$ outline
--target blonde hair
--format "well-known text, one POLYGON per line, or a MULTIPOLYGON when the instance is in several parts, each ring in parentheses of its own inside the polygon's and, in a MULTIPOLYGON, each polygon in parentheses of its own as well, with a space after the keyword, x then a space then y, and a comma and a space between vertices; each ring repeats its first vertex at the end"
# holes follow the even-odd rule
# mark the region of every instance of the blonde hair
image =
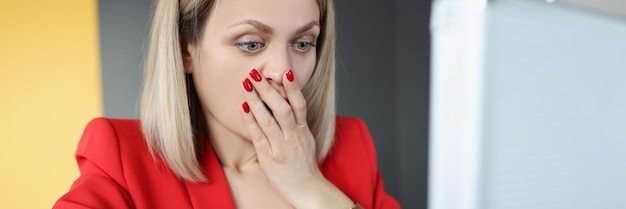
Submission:
MULTIPOLYGON (((142 130, 149 149, 155 159, 159 158, 164 161, 176 175, 185 180, 196 182, 202 182, 207 180, 198 162, 203 156, 206 141, 201 137, 208 136, 206 122, 191 77, 184 73, 182 53, 188 43, 197 44, 201 38, 208 14, 216 3, 212 0, 158 0, 154 11, 149 42, 149 48, 145 63, 143 89, 140 108, 142 130)), ((319 0, 321 31, 318 41, 316 66, 310 80, 302 90, 307 103, 307 119, 310 129, 316 140, 316 159, 321 163, 328 154, 333 144, 335 128, 335 30, 334 7, 332 0, 319 0)))

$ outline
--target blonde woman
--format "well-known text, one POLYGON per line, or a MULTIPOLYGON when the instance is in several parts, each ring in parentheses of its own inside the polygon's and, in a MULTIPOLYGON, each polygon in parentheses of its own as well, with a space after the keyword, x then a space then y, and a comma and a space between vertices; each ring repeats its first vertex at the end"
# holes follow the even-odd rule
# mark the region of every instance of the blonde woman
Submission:
POLYGON ((147 58, 141 105, 141 120, 95 119, 87 125, 76 152, 76 157, 81 173, 68 192, 57 201, 54 208, 219 208, 302 208, 345 209, 352 208, 391 209, 400 207, 394 198, 386 194, 376 164, 375 147, 365 124, 359 119, 336 116, 334 96, 335 34, 333 2, 329 0, 158 0, 156 4, 151 30, 150 47, 147 58))

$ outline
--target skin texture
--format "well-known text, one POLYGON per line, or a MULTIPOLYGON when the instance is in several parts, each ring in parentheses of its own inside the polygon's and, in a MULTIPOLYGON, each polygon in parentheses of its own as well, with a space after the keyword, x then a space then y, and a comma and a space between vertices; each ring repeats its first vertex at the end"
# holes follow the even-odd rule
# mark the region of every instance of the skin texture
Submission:
POLYGON ((320 12, 316 0, 231 0, 217 2, 210 15, 201 40, 197 43, 188 45, 183 57, 188 64, 184 71, 192 75, 206 118, 210 134, 209 138, 227 176, 232 193, 238 208, 333 208, 350 208, 352 201, 322 176, 315 162, 315 143, 306 121, 306 102, 300 90, 309 80, 314 70, 316 60, 315 45, 320 32, 319 20, 320 12), (244 89, 245 78, 250 81, 252 92, 244 89), (292 70, 294 81, 289 81, 285 75, 292 70), (241 107, 245 101, 251 111, 247 113, 241 107), (255 80, 256 71, 261 76, 260 82, 255 80), (266 105, 273 111, 267 110, 266 105))

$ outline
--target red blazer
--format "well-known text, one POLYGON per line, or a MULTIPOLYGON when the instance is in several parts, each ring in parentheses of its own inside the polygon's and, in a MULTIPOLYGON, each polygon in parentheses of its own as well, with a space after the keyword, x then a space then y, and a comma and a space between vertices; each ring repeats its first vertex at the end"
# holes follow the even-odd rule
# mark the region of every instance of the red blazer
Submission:
MULTIPOLYGON (((147 148, 138 120, 129 120, 96 118, 88 124, 80 141, 75 155, 81 174, 71 187, 70 191, 60 198, 52 208, 135 208, 158 209, 213 208, 222 209, 235 208, 224 173, 213 150, 208 142, 206 159, 202 160, 201 164, 211 182, 207 183, 193 183, 180 180, 166 165, 155 163, 147 148)), ((400 208, 398 202, 384 191, 383 183, 376 164, 375 148, 367 127, 360 119, 337 116, 335 144, 326 160, 318 166, 326 178, 353 200, 359 203, 366 209, 389 209, 400 208)))

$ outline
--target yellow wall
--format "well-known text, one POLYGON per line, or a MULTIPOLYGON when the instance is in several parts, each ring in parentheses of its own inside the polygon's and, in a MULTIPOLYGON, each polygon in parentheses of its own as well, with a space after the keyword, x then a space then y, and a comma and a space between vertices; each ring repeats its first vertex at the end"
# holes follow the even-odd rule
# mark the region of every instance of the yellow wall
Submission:
POLYGON ((27 1, 14 1, 2 0, 0 6, 0 208, 50 208, 61 195, 68 190, 72 182, 79 174, 73 155, 83 128, 91 118, 102 115, 97 16, 97 0, 27 1))

